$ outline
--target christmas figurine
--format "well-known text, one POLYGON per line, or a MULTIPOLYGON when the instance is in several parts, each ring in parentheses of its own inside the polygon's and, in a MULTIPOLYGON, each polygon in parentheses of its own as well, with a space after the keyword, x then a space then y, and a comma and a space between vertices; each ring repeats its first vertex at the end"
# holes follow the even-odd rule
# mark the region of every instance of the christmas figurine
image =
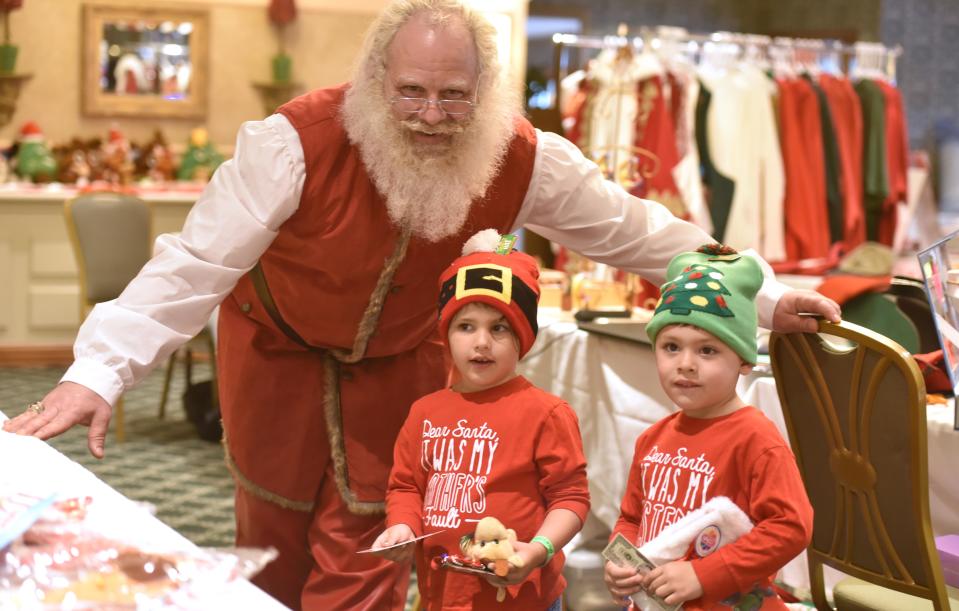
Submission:
POLYGON ((83 149, 85 153, 86 162, 89 167, 90 174, 89 178, 92 183, 96 183, 104 180, 104 175, 106 171, 103 152, 103 144, 101 138, 92 138, 83 142, 83 149))
POLYGON ((80 187, 88 186, 91 176, 91 169, 87 159, 87 153, 83 142, 78 138, 73 138, 68 144, 54 148, 54 154, 59 166, 58 181, 65 184, 75 184, 80 187))
POLYGON ((15 159, 15 170, 18 175, 34 182, 49 182, 55 180, 57 173, 57 163, 46 143, 37 122, 29 121, 21 127, 19 146, 15 159))
POLYGON ((128 184, 132 181, 134 166, 132 159, 130 143, 118 128, 114 126, 109 131, 108 140, 103 144, 102 149, 104 169, 103 179, 110 183, 124 185, 128 184))
POLYGON ((154 132, 153 139, 144 146, 143 153, 138 160, 137 174, 149 181, 157 183, 162 183, 173 180, 175 176, 173 155, 162 133, 159 129, 154 132))
POLYGON ((224 160, 209 141, 207 131, 203 128, 196 128, 191 133, 188 149, 184 154, 177 175, 178 180, 192 180, 207 181, 216 169, 224 160))

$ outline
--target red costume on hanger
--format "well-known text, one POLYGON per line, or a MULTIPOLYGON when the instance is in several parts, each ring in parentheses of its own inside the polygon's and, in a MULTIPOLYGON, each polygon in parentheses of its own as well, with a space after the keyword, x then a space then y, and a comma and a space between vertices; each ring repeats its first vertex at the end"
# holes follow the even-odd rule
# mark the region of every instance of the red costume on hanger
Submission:
POLYGON ((564 136, 573 143, 582 148, 585 134, 586 109, 591 88, 589 79, 584 77, 580 81, 576 90, 569 101, 562 104, 566 111, 562 116, 563 125, 566 127, 564 136))
MULTIPOLYGON (((811 85, 803 79, 780 79, 780 131, 782 152, 786 181, 784 212, 787 262, 796 262, 806 259, 821 259, 825 265, 830 252, 830 236, 827 213, 825 175, 820 114, 817 96, 811 85)), ((778 270, 783 267, 773 265, 778 270)))
POLYGON ((878 241, 892 247, 896 228, 899 203, 907 200, 908 152, 909 149, 904 108, 901 94, 897 88, 886 81, 876 80, 885 98, 886 140, 887 153, 886 158, 889 193, 883 204, 878 231, 878 241))
POLYGON ((644 79, 638 83, 638 111, 635 123, 635 143, 639 177, 640 182, 629 191, 635 196, 660 202, 664 205, 677 217, 687 219, 688 215, 673 175, 673 170, 680 160, 676 143, 676 131, 670 107, 666 103, 663 78, 657 75, 644 79))
POLYGON ((848 252, 866 240, 866 233, 863 198, 862 153, 863 131, 861 108, 858 97, 847 79, 824 74, 819 77, 819 83, 825 93, 833 116, 840 156, 842 189, 844 205, 844 220, 843 243, 844 251, 848 252))

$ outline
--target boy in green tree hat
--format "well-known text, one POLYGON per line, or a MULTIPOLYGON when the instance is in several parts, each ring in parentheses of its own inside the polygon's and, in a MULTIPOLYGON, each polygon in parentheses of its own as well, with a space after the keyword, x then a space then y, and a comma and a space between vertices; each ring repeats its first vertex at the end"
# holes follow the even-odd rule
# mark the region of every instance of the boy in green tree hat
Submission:
POLYGON ((646 332, 653 342, 660 383, 679 411, 655 423, 638 438, 619 518, 611 538, 621 534, 656 565, 654 570, 640 572, 606 563, 605 583, 617 604, 632 604, 628 597, 645 609, 651 594, 690 611, 702 609, 786 609, 771 585, 777 571, 807 547, 812 531, 812 511, 792 452, 773 423, 755 407, 747 406, 735 391, 739 377, 750 372, 757 359, 755 296, 764 278, 756 260, 714 243, 676 256, 669 264, 666 284, 646 332))

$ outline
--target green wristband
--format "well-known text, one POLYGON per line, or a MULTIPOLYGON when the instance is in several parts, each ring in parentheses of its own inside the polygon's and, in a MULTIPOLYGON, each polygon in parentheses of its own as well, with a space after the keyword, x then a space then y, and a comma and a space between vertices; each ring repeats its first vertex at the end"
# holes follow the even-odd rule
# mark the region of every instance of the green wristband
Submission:
POLYGON ((546 559, 543 563, 544 566, 549 563, 555 553, 555 548, 551 540, 546 537, 541 535, 537 535, 532 538, 530 542, 532 543, 535 542, 540 543, 546 550, 547 554, 546 559))

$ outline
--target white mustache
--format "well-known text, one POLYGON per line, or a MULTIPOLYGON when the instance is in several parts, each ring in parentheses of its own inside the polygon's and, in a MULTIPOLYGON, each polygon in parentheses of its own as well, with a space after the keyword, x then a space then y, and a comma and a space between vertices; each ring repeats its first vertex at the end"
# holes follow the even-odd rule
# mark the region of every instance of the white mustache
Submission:
POLYGON ((443 123, 435 125, 430 125, 418 119, 409 119, 401 122, 403 127, 412 131, 433 135, 456 135, 464 132, 465 126, 455 123, 443 123))

